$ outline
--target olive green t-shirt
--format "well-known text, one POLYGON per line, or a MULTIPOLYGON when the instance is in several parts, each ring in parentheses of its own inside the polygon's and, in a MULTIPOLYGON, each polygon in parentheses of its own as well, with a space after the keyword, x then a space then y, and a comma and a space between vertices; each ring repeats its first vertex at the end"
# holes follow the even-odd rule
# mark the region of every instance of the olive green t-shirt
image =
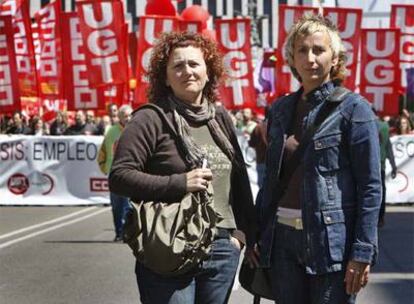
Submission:
POLYGON ((215 211, 219 214, 222 219, 218 222, 217 226, 222 228, 235 229, 236 225, 232 209, 229 203, 230 185, 230 179, 232 166, 231 162, 225 154, 221 150, 214 141, 206 124, 198 127, 190 126, 190 130, 195 142, 203 151, 207 156, 207 167, 211 169, 213 176, 212 184, 214 191, 214 205, 215 211))

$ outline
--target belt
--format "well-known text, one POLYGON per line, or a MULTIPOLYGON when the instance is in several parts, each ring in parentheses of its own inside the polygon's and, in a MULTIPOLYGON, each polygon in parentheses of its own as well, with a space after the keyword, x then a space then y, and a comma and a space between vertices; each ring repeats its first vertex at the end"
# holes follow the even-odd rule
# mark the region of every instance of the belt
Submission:
POLYGON ((277 219, 277 222, 281 224, 289 226, 295 229, 296 230, 303 230, 303 226, 302 219, 300 218, 292 218, 280 217, 280 215, 277 219))
POLYGON ((214 238, 217 239, 230 239, 232 232, 232 230, 231 229, 221 228, 216 228, 216 230, 214 238))

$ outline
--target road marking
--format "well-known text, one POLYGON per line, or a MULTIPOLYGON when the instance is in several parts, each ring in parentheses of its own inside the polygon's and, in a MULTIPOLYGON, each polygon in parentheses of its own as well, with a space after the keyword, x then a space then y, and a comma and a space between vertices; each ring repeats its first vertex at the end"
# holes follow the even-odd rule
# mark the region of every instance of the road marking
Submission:
POLYGON ((26 227, 6 234, 0 235, 0 240, 6 238, 31 230, 36 229, 40 227, 58 222, 77 215, 78 215, 95 209, 99 207, 94 206, 96 207, 91 207, 77 211, 61 217, 41 223, 26 227))
POLYGON ((105 207, 105 208, 89 214, 79 218, 74 219, 70 221, 66 222, 47 228, 33 233, 13 240, 0 244, 0 249, 2 249, 17 243, 37 236, 69 225, 76 223, 101 213, 109 211, 110 209, 109 207, 105 207))
POLYGON ((375 281, 384 280, 414 280, 414 273, 399 273, 395 272, 397 273, 371 273, 369 274, 369 278, 375 281))
POLYGON ((391 206, 387 205, 386 210, 387 213, 414 213, 414 207, 412 206, 391 206))

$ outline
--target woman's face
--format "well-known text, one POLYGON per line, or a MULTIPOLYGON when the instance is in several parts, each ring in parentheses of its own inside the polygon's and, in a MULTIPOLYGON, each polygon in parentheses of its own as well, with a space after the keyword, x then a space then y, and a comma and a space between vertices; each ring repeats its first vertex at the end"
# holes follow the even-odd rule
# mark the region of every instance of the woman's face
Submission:
POLYGON ((403 118, 403 119, 400 120, 400 128, 401 132, 408 133, 408 122, 407 120, 403 118))
POLYGON ((201 104, 202 92, 208 80, 206 63, 205 63, 203 54, 201 49, 191 46, 186 47, 181 47, 173 50, 169 58, 167 65, 167 72, 166 85, 170 86, 175 96, 186 102, 193 104, 201 104))
POLYGON ((335 66, 338 62, 337 57, 333 58, 333 53, 330 46, 330 38, 328 33, 319 31, 307 36, 299 35, 296 39, 294 45, 293 65, 302 79, 302 83, 306 93, 318 87, 324 83, 330 80, 330 72, 333 66, 335 66))

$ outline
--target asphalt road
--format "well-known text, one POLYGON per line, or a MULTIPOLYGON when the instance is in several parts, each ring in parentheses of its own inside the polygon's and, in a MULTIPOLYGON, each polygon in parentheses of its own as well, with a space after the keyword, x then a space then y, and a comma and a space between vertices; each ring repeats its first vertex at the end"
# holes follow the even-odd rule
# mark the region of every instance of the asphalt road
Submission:
MULTIPOLYGON (((127 245, 111 242, 114 236, 111 213, 109 207, 0 207, 0 304, 63 304, 84 303, 115 304, 140 303, 133 270, 134 259, 127 245)), ((380 230, 380 250, 379 263, 374 267, 371 276, 371 283, 359 294, 358 303, 367 304, 414 304, 414 207, 393 207, 388 209, 385 227, 380 230)), ((229 303, 234 304, 252 303, 252 297, 236 284, 229 303)), ((269 300, 261 303, 271 303, 269 300)))

